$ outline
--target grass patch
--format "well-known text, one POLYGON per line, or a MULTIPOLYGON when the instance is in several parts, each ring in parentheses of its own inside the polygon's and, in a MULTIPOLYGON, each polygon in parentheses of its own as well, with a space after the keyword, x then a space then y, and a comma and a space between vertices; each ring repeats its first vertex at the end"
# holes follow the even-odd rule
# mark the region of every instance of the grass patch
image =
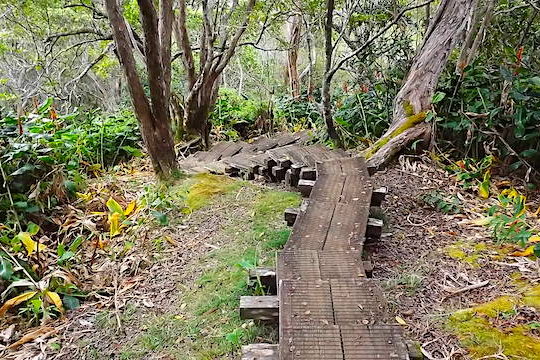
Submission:
POLYGON ((272 329, 250 321, 241 320, 239 316, 239 298, 243 295, 251 295, 247 282, 247 270, 260 265, 270 265, 275 258, 274 249, 280 248, 288 239, 290 232, 282 219, 284 209, 300 204, 299 194, 265 189, 256 190, 255 196, 245 200, 237 200, 235 194, 230 194, 231 189, 238 189, 242 186, 249 186, 251 191, 256 188, 246 183, 233 181, 224 183, 216 182, 215 176, 198 177, 196 185, 188 185, 187 208, 192 209, 207 205, 217 193, 210 189, 220 188, 224 195, 215 199, 246 208, 246 217, 233 219, 232 224, 218 235, 231 239, 226 245, 209 253, 196 267, 206 269, 193 285, 187 289, 175 308, 165 315, 153 317, 145 323, 146 330, 123 349, 121 359, 136 359, 144 357, 150 353, 167 355, 175 359, 209 359, 230 358, 235 355, 243 344, 264 341, 275 341, 276 335, 272 329), (188 201, 189 196, 193 197, 193 201, 188 201))

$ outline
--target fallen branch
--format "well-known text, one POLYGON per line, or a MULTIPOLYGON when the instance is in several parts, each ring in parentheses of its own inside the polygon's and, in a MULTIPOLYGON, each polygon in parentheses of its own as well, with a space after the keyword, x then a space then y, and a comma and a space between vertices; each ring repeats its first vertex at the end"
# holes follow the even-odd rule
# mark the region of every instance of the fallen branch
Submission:
POLYGON ((445 296, 443 299, 443 301, 449 298, 462 293, 482 287, 488 285, 490 281, 488 280, 474 284, 458 289, 453 289, 449 287, 443 286, 442 286, 445 291, 450 292, 450 294, 445 296))

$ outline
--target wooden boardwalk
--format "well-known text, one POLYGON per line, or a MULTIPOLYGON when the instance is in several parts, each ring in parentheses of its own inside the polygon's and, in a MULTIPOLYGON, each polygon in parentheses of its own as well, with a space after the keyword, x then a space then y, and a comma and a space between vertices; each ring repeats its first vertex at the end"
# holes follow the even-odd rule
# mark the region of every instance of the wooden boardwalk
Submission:
POLYGON ((407 348, 401 336, 401 329, 389 315, 379 286, 375 280, 367 279, 362 259, 362 254, 373 189, 364 159, 348 157, 317 163, 317 179, 309 198, 309 205, 296 219, 291 236, 283 251, 279 253, 277 270, 279 306, 279 359, 338 359, 345 360, 368 359, 409 359, 407 348))
POLYGON ((260 175, 271 181, 281 181, 300 190, 308 198, 301 210, 294 212, 292 233, 283 250, 278 253, 275 276, 277 296, 249 297, 241 300, 242 316, 268 320, 279 316, 279 345, 257 344, 244 347, 243 360, 315 360, 319 359, 362 360, 380 359, 395 360, 410 359, 408 348, 402 337, 402 329, 391 316, 377 281, 367 278, 363 252, 369 226, 370 205, 380 205, 379 193, 373 189, 365 159, 350 156, 341 150, 332 150, 320 145, 307 145, 310 136, 305 132, 296 134, 281 134, 273 138, 261 138, 252 143, 217 143, 210 152, 200 152, 181 163, 185 169, 223 173, 250 179, 260 175))

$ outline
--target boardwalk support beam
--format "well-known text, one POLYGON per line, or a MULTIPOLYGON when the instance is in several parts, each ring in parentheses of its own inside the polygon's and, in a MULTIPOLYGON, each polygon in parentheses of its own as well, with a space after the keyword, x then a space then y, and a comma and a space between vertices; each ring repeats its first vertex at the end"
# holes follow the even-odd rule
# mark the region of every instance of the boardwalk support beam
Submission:
POLYGON ((279 301, 277 296, 241 296, 240 301, 240 315, 241 319, 252 319, 257 320, 277 322, 279 318, 279 301))
POLYGON ((295 222, 300 211, 298 208, 287 208, 284 213, 284 218, 287 223, 288 226, 293 226, 295 222))
POLYGON ((242 356, 241 360, 279 360, 279 345, 273 344, 260 343, 258 344, 253 344, 247 345, 242 347, 242 356))
POLYGON ((313 188, 315 184, 315 181, 309 180, 300 179, 298 183, 298 189, 304 198, 305 197, 309 197, 313 188))
POLYGON ((254 287, 262 286, 264 290, 267 295, 276 295, 277 293, 276 272, 274 268, 256 268, 249 270, 249 276, 248 283, 254 287))

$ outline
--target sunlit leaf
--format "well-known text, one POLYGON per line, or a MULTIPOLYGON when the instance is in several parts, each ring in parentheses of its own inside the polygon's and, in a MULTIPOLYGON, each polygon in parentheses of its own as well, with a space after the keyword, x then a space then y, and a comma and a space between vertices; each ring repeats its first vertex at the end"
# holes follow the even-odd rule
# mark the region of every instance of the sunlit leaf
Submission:
POLYGON ((534 235, 532 236, 528 239, 528 243, 540 243, 540 236, 538 235, 534 235))
POLYGON ((485 199, 489 198, 490 182, 490 172, 486 171, 484 175, 483 180, 480 184, 478 188, 478 193, 481 198, 485 199))
POLYGON ((405 326, 408 324, 405 321, 405 320, 398 316, 395 317, 395 318, 398 324, 403 325, 401 326, 405 326))
POLYGON ((116 212, 110 215, 109 214, 108 220, 110 227, 110 232, 111 238, 120 234, 120 218, 121 214, 116 212))
POLYGON ((62 301, 59 295, 55 292, 49 291, 47 289, 44 293, 45 299, 56 306, 59 311, 64 312, 62 301))
POLYGON ((11 308, 18 305, 19 304, 30 299, 38 293, 37 291, 28 291, 13 298, 5 302, 3 306, 0 309, 0 316, 2 316, 11 308))
POLYGON ((39 249, 39 252, 45 251, 47 248, 47 246, 43 244, 39 244, 38 248, 38 243, 33 240, 32 239, 30 234, 26 232, 22 232, 17 235, 18 239, 22 242, 29 256, 31 255, 39 249))
POLYGON ((510 254, 511 256, 520 257, 525 257, 530 256, 534 254, 534 250, 535 246, 530 246, 525 249, 526 250, 521 251, 517 251, 510 254))
POLYGON ((124 213, 122 206, 115 200, 111 197, 110 197, 106 204, 108 208, 111 213, 117 213, 121 215, 125 214, 124 213))
POLYGON ((92 198, 92 194, 90 192, 84 193, 76 192, 76 195, 77 197, 85 202, 87 202, 91 200, 92 198))
POLYGON ((130 202, 126 208, 125 212, 124 210, 124 215, 127 216, 129 216, 134 210, 136 206, 136 200, 134 200, 130 202))

